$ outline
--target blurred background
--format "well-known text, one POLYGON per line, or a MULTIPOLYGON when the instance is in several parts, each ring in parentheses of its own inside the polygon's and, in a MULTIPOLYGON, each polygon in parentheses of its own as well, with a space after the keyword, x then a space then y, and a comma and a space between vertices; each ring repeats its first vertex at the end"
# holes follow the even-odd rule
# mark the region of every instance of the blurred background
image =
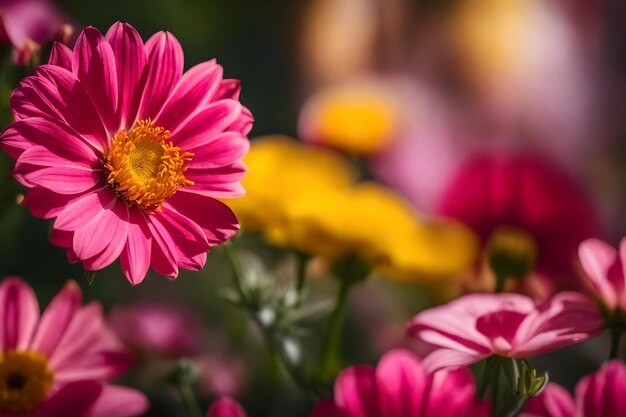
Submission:
MULTIPOLYGON (((423 241, 419 247, 437 262, 446 263, 458 253, 471 253, 445 273, 445 289, 422 277, 434 269, 420 264, 418 278, 386 279, 384 270, 354 289, 341 345, 346 363, 374 362, 384 350, 409 343, 403 339, 404 322, 418 311, 461 292, 487 289, 481 269, 486 246, 502 226, 527 231, 537 249, 536 278, 516 288, 540 299, 558 289, 578 287, 575 254, 578 243, 587 237, 601 237, 615 245, 626 232, 626 28, 626 4, 617 0, 584 1, 524 0, 277 0, 93 1, 67 0, 54 3, 76 30, 91 24, 104 32, 118 19, 132 24, 146 40, 160 29, 174 33, 184 47, 186 68, 215 57, 224 68, 225 77, 242 80, 241 102, 251 110, 256 120, 249 138, 268 137, 283 135, 315 152, 331 152, 357 171, 355 182, 373 181, 393 191, 428 230, 443 221, 463 225, 477 242, 473 248, 423 241)), ((142 309, 154 321, 135 325, 148 332, 131 346, 138 354, 138 368, 124 381, 147 392, 153 404, 149 416, 185 415, 174 390, 165 384, 178 357, 190 357, 199 371, 197 390, 204 406, 218 395, 231 394, 242 400, 251 417, 308 415, 315 398, 296 389, 287 373, 271 358, 257 329, 241 311, 223 299, 231 285, 231 273, 219 248, 212 252, 203 271, 182 273, 175 282, 153 273, 138 287, 128 285, 117 264, 97 273, 89 285, 80 266, 68 264, 64 251, 48 242, 49 222, 35 218, 15 201, 23 191, 10 176, 12 161, 4 155, 1 161, 0 271, 3 276, 20 275, 32 284, 44 305, 68 278, 79 280, 87 300, 100 300, 123 326, 133 322, 127 306, 142 309), (193 330, 172 336, 177 342, 158 352, 140 343, 150 338, 150 327, 193 330)), ((292 252, 263 235, 262 227, 252 227, 238 242, 258 270, 267 268, 273 287, 292 280, 296 261, 292 252)), ((539 368, 549 363, 553 378, 570 388, 605 357, 601 340, 568 349, 557 364, 544 357, 535 362, 539 368)), ((337 286, 322 263, 310 262, 309 300, 322 302, 333 298, 337 286)), ((317 347, 324 320, 312 317, 302 338, 307 347, 317 347)), ((1 81, 5 97, 21 75, 29 72, 27 66, 1 81)), ((291 175, 287 168, 273 174, 273 179, 291 175)), ((313 195, 313 207, 325 197, 313 195)))

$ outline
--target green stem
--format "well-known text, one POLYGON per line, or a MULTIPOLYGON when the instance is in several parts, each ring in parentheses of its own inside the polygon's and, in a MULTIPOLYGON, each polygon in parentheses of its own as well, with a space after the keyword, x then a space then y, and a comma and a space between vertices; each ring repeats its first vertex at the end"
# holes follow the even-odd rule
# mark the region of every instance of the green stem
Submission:
POLYGON ((306 270, 310 256, 306 254, 298 252, 296 255, 297 260, 296 283, 296 292, 297 298, 296 305, 298 306, 302 303, 303 299, 303 294, 306 282, 306 270))
POLYGON ((243 303, 248 303, 242 286, 242 282, 244 279, 244 273, 238 258, 236 251, 233 247, 231 242, 227 241, 222 245, 228 262, 230 266, 233 273, 233 279, 235 286, 237 292, 243 303))
POLYGON ((611 342, 610 350, 609 359, 614 359, 618 358, 620 350, 620 345, 622 337, 622 332, 619 327, 614 325, 610 328, 611 342))
POLYGON ((339 350, 341 338, 341 332, 345 319, 348 296, 351 288, 354 282, 350 280, 342 279, 340 282, 340 287, 334 310, 332 312, 330 317, 323 348, 321 372, 323 379, 333 377, 335 372, 340 364, 339 354, 339 350))
POLYGON ((504 288, 507 277, 497 274, 496 273, 495 293, 502 293, 504 290, 504 288))
POLYGON ((190 417, 202 417, 202 412, 198 401, 192 388, 189 384, 181 384, 176 386, 182 402, 185 406, 187 410, 190 417))

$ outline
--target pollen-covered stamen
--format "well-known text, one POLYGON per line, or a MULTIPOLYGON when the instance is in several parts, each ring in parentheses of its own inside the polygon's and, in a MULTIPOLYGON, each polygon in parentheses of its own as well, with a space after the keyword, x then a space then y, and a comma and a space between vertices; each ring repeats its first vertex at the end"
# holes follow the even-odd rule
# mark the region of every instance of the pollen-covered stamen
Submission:
POLYGON ((35 351, 12 350, 0 354, 0 412, 11 412, 15 413, 28 412, 37 408, 45 399, 53 384, 53 373, 48 367, 47 358, 35 351))
POLYGON ((193 181, 188 180, 184 174, 186 170, 185 163, 192 159, 193 153, 183 152, 168 140, 170 132, 162 127, 154 127, 151 119, 136 122, 135 127, 129 131, 121 131, 116 134, 106 155, 105 167, 108 171, 107 182, 127 203, 149 210, 159 210, 162 202, 173 195, 180 187, 193 185, 193 181))

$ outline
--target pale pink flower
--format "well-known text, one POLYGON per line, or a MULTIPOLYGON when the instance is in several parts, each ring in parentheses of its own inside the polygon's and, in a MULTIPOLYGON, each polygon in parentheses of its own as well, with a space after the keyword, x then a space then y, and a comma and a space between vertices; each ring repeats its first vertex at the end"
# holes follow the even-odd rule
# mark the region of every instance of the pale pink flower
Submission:
POLYGON ((475 390, 473 377, 469 369, 461 369, 453 371, 442 371, 435 374, 426 373, 419 359, 407 350, 393 350, 383 356, 376 368, 366 365, 354 366, 342 371, 335 381, 334 400, 325 400, 319 403, 313 412, 312 417, 426 417, 434 416, 441 417, 477 417, 489 415, 487 404, 474 397, 475 390))
POLYGON ((574 417, 574 400, 570 393, 558 384, 554 383, 549 383, 537 396, 530 398, 524 407, 523 411, 519 417, 574 417))
POLYGON ((0 146, 17 160, 13 176, 29 189, 24 202, 37 217, 55 218, 51 236, 51 242, 67 249, 70 262, 81 262, 87 270, 100 270, 120 258, 122 270, 132 284, 142 281, 150 267, 167 277, 177 277, 180 268, 197 270, 203 267, 208 249, 230 238, 240 226, 229 207, 216 199, 241 196, 244 192, 240 182, 245 173, 245 165, 240 161, 250 145, 246 135, 251 128, 252 116, 239 102, 239 81, 222 79, 222 67, 213 60, 196 65, 183 75, 183 52, 177 39, 168 32, 158 32, 144 44, 136 30, 128 24, 115 23, 104 36, 93 27, 86 28, 79 36, 74 51, 55 43, 49 63, 36 69, 35 75, 24 79, 10 98, 15 121, 0 135, 0 146))
POLYGON ((626 238, 620 242, 619 252, 609 244, 597 239, 589 239, 580 244, 579 251, 579 258, 585 273, 585 278, 595 294, 599 297, 602 303, 610 310, 619 310, 626 311, 626 277, 624 271, 624 262, 626 259, 626 238))
POLYGON ((58 9, 48 0, 0 0, 0 40, 9 42, 14 48, 14 61, 18 64, 23 64, 31 60, 34 53, 38 52, 43 44, 50 42, 56 37, 62 37, 66 19, 58 9))
POLYGON ((145 302, 138 302, 130 305, 115 307, 111 312, 109 319, 110 327, 124 344, 134 350, 149 353, 154 353, 174 357, 187 356, 198 352, 202 344, 203 327, 198 317, 178 306, 145 302))
POLYGON ((433 351, 424 359, 424 366, 427 370, 432 371, 443 368, 455 368, 468 365, 493 355, 498 355, 511 358, 528 358, 544 354, 569 345, 586 340, 601 333, 603 329, 603 319, 595 304, 581 293, 564 292, 557 294, 542 304, 536 305, 531 298, 523 295, 506 293, 496 294, 470 294, 444 305, 429 309, 418 314, 409 322, 408 329, 409 334, 434 347, 433 351))
POLYGON ((626 394, 626 366, 621 360, 614 360, 604 365, 599 371, 582 379, 576 386, 575 395, 576 408, 575 417, 626 417, 626 401, 624 401, 626 394))
POLYGON ((247 417, 246 413, 239 403, 231 397, 222 397, 214 402, 209 409, 205 417, 247 417))
POLYGON ((7 278, 0 285, 0 377, 0 417, 129 417, 139 415, 146 411, 148 404, 144 395, 131 389, 105 383, 124 372, 130 364, 130 357, 105 325, 101 305, 93 303, 83 306, 79 287, 75 282, 69 282, 50 303, 41 317, 37 299, 31 287, 18 278, 7 278))

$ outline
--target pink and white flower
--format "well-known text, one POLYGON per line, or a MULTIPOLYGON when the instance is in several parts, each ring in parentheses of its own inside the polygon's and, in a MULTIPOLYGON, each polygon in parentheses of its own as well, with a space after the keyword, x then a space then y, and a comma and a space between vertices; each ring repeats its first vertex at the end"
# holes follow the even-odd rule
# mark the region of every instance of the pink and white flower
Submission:
POLYGON ((227 396, 219 399, 214 402, 209 409, 205 417, 247 417, 247 414, 238 402, 232 398, 227 396))
POLYGON ((530 298, 524 295, 504 293, 498 294, 470 294, 444 305, 429 309, 416 315, 408 324, 408 332, 422 342, 431 346, 433 350, 424 360, 424 366, 429 372, 444 368, 456 368, 468 365, 493 355, 498 355, 511 358, 531 358, 599 335, 604 328, 602 316, 594 303, 582 294, 570 292, 563 292, 538 305, 530 298))
POLYGON ((618 251, 609 244, 597 239, 589 239, 580 244, 579 251, 579 258, 585 274, 585 278, 592 290, 606 308, 612 311, 617 310, 626 311, 626 276, 624 272, 624 263, 626 260, 626 238, 621 241, 618 251))
POLYGON ((148 404, 144 395, 131 389, 106 383, 123 372, 130 366, 130 357, 106 326, 100 304, 94 303, 83 306, 79 286, 71 280, 50 303, 41 316, 36 296, 30 286, 18 278, 6 278, 0 286, 0 417, 129 417, 139 415, 146 411, 148 404))
POLYGON ((443 417, 477 417, 489 415, 487 404, 474 397, 475 388, 473 376, 468 369, 461 369, 428 374, 417 357, 407 350, 393 350, 383 356, 376 368, 366 365, 354 366, 342 371, 335 381, 334 400, 324 400, 317 405, 311 417, 427 417, 434 416, 443 417))
POLYGON ((132 284, 142 282, 150 266, 161 275, 176 278, 180 268, 197 270, 203 267, 208 249, 229 239, 239 227, 236 217, 228 207, 216 199, 241 196, 244 192, 240 182, 245 173, 245 165, 240 161, 250 145, 246 136, 252 125, 252 114, 238 102, 240 82, 221 78, 224 69, 213 60, 196 65, 183 75, 183 51, 175 36, 161 31, 144 43, 135 29, 126 23, 115 23, 104 36, 93 27, 86 28, 79 36, 73 51, 60 44, 55 44, 48 64, 37 68, 34 75, 23 80, 10 98, 15 121, 0 135, 0 146, 17 160, 13 176, 29 190, 23 203, 38 217, 55 219, 50 241, 67 249, 69 261, 81 262, 87 270, 100 270, 120 258, 123 272, 132 284))

